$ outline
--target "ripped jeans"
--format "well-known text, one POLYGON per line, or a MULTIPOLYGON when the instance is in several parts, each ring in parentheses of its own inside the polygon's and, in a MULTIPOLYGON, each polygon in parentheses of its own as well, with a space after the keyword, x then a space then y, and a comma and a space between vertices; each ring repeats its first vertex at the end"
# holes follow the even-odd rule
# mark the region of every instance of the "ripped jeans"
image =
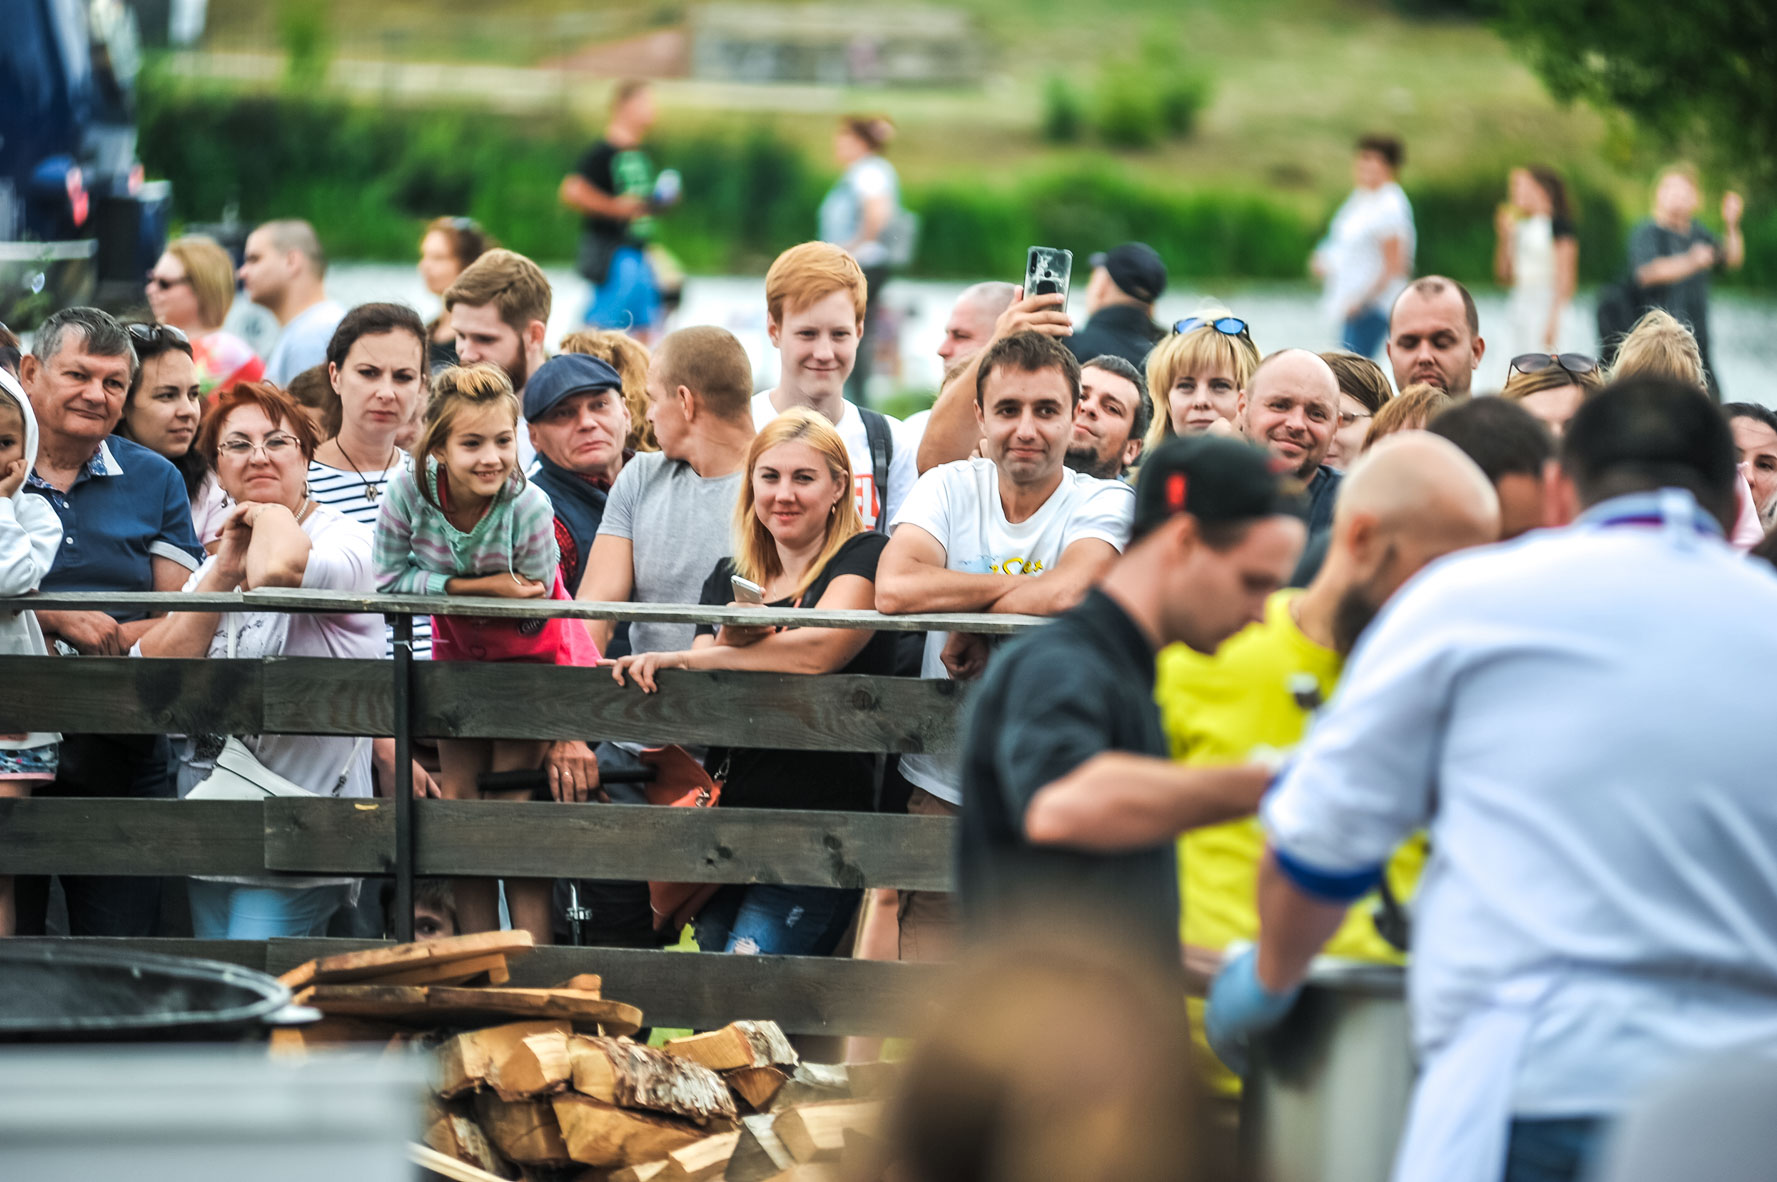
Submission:
POLYGON ((854 889, 754 884, 726 886, 709 901, 693 921, 694 936, 701 950, 770 955, 831 956, 861 902, 862 891, 854 889))

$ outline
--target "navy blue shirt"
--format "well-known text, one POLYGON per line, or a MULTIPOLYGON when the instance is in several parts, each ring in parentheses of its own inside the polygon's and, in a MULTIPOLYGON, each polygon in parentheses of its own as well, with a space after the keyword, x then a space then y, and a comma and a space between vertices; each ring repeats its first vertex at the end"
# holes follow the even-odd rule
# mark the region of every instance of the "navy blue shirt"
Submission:
MULTIPOLYGON (((164 457, 132 441, 112 435, 82 469, 66 494, 32 472, 26 476, 25 489, 46 499, 61 520, 64 535, 52 568, 41 584, 41 591, 153 591, 153 556, 165 557, 193 571, 205 555, 193 528, 189 499, 179 471, 164 457)), ((110 612, 120 623, 142 618, 145 613, 110 612)))

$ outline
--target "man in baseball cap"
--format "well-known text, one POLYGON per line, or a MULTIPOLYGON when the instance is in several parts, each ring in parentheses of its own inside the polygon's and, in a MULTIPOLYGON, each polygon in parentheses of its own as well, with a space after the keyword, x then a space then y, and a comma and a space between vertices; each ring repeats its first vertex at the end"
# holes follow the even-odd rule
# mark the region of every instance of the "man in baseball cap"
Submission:
POLYGON ((1122 357, 1139 370, 1143 368, 1148 351, 1165 336, 1165 330, 1153 320, 1154 304, 1167 286, 1168 272, 1158 253, 1144 243, 1124 243, 1111 250, 1090 255, 1091 276, 1085 294, 1086 325, 1064 341, 1083 364, 1103 354, 1122 357))
POLYGON ((1027 928, 1045 940, 1082 927, 1118 940, 1172 974, 1179 972, 1177 838, 1183 831, 1252 814, 1270 776, 1262 766, 1182 767, 1172 763, 1154 694, 1156 653, 1175 642, 1209 653, 1242 627, 1262 619, 1267 597, 1284 585, 1307 535, 1293 481, 1277 472, 1267 452, 1245 441, 1208 435, 1172 439, 1146 459, 1138 484, 1134 536, 1096 589, 1050 626, 1023 635, 993 659, 972 704, 963 750, 963 799, 959 875, 964 914, 977 934, 1027 928))
POLYGON ((563 578, 570 592, 576 591, 584 571, 588 552, 601 522, 609 489, 631 453, 625 449, 631 421, 618 373, 603 360, 580 354, 564 354, 548 360, 531 373, 523 391, 523 413, 539 460, 530 479, 548 494, 554 507, 563 578))

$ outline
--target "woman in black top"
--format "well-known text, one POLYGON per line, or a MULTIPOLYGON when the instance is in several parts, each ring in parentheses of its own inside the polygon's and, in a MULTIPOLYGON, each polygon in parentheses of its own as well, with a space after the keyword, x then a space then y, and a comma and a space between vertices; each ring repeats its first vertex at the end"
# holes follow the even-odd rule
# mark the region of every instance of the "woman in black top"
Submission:
MULTIPOLYGON (((874 575, 886 537, 864 529, 857 508, 845 443, 825 418, 802 407, 783 413, 756 436, 748 455, 748 477, 736 508, 735 555, 720 562, 705 584, 702 603, 727 605, 734 599, 730 579, 737 575, 761 586, 768 605, 836 610, 872 608, 874 601, 874 575)), ((894 654, 893 634, 850 629, 700 628, 692 649, 622 657, 613 672, 620 685, 630 676, 645 693, 657 691, 656 672, 668 668, 746 670, 803 673, 892 673, 894 654)), ((830 955, 858 906, 860 890, 756 884, 725 886, 699 913, 694 926, 700 948, 763 954, 830 955)), ((721 806, 866 811, 873 807, 873 758, 865 753, 739 749, 712 749, 705 765, 724 782, 721 806)))

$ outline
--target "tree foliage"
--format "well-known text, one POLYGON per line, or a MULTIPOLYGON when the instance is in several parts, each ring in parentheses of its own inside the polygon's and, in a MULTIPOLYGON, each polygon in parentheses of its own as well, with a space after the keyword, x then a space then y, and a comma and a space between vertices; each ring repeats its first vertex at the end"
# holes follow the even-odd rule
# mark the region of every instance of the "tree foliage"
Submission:
POLYGON ((1522 50, 1555 96, 1617 107, 1680 153, 1704 158, 1727 176, 1741 177, 1767 192, 1777 190, 1777 5, 1771 0, 1694 0, 1682 5, 1649 4, 1642 0, 1491 0, 1502 35, 1522 50))

